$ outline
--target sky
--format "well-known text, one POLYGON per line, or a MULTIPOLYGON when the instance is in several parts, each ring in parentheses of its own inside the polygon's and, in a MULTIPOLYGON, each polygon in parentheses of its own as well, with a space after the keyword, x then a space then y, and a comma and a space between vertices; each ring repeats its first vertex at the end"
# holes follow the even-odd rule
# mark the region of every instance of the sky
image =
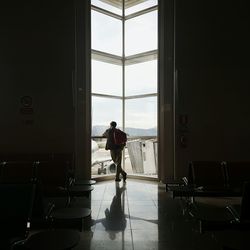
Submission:
MULTIPOLYGON (((125 57, 139 53, 157 49, 157 10, 149 13, 130 19, 125 22, 125 57)), ((92 10, 92 49, 101 51, 120 56, 122 55, 122 21, 92 10)), ((125 96, 157 93, 157 60, 150 61, 131 65, 125 67, 125 96)), ((118 96, 122 97, 122 66, 92 60, 92 93, 106 94, 118 96)), ((130 99, 125 101, 125 121, 126 127, 142 128, 144 129, 156 127, 157 123, 157 96, 137 99, 130 99)), ((111 120, 116 120, 118 124, 122 124, 122 100, 112 98, 92 97, 92 125, 105 125, 109 124, 111 120)), ((141 9, 144 7, 149 7, 157 4, 155 0, 149 0, 144 3, 129 9, 125 12, 128 14, 141 9)), ((108 5, 96 0, 92 0, 92 4, 102 7, 107 9, 108 5)), ((109 6, 109 10, 119 14, 119 9, 109 6)))

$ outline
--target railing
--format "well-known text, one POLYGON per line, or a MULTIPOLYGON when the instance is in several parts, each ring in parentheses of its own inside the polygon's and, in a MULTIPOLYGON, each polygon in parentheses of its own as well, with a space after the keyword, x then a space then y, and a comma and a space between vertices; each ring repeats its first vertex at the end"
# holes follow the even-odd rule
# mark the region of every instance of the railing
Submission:
MULTIPOLYGON (((157 177, 157 142, 157 136, 128 136, 128 140, 126 146, 124 150, 123 159, 123 167, 128 174, 133 175, 148 176, 153 177, 157 177)), ((115 173, 115 167, 110 156, 110 152, 105 149, 106 142, 106 138, 102 136, 92 136, 92 176, 99 176, 103 174, 106 175, 115 173), (96 148, 93 151, 93 145, 96 148)))
MULTIPOLYGON (((157 136, 127 136, 128 141, 133 140, 139 139, 148 140, 153 139, 157 139, 157 136)), ((91 136, 91 139, 95 140, 98 139, 106 139, 106 137, 102 136, 91 136)))

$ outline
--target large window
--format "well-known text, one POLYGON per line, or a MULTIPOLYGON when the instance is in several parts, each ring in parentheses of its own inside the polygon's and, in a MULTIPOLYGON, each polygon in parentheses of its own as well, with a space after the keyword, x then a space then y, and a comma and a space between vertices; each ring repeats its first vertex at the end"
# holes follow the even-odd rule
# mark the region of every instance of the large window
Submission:
POLYGON ((151 61, 143 62, 130 65, 125 66, 125 96, 139 95, 144 94, 157 93, 157 60, 153 60, 151 61))
POLYGON ((102 134, 109 126, 110 121, 114 120, 118 123, 118 127, 124 130, 128 135, 128 142, 124 152, 123 166, 128 174, 143 175, 156 177, 157 169, 157 151, 156 153, 157 138, 157 63, 158 11, 157 0, 91 0, 92 8, 92 32, 92 95, 92 152, 94 152, 92 158, 92 176, 96 177, 115 173, 114 169, 110 167, 112 163, 109 152, 104 149, 105 145, 105 139, 101 138, 102 134), (145 160, 144 154, 151 156, 145 160), (150 150, 153 152, 146 152, 150 150), (148 165, 151 166, 149 170, 148 165))
POLYGON ((102 135, 102 134, 107 127, 108 124, 115 118, 118 124, 122 124, 122 101, 118 99, 114 99, 105 97, 101 97, 93 96, 92 99, 92 135, 94 136, 98 136, 102 135))
POLYGON ((126 44, 125 48, 126 56, 127 56, 144 52, 157 49, 157 11, 151 11, 151 12, 134 17, 125 21, 125 44, 126 44))
POLYGON ((118 96, 122 96, 122 66, 117 65, 109 63, 107 63, 95 60, 92 60, 92 93, 101 94, 114 95, 118 96))
POLYGON ((131 136, 156 136, 157 118, 157 98, 155 97, 146 97, 142 98, 138 98, 130 99, 126 100, 125 105, 125 117, 126 125, 125 129, 127 133, 131 136))
POLYGON ((92 32, 92 49, 101 51, 121 56, 122 52, 122 23, 121 21, 107 15, 100 13, 96 11, 92 10, 92 28, 91 26, 92 32))

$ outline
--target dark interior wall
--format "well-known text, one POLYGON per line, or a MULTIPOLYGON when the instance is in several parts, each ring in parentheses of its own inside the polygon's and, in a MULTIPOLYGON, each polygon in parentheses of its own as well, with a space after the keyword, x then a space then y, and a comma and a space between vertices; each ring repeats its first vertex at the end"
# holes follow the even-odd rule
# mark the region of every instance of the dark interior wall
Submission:
POLYGON ((250 50, 249 46, 250 42, 249 33, 250 24, 249 9, 246 1, 204 1, 194 0, 190 1, 176 0, 176 68, 178 72, 178 93, 176 133, 177 137, 176 158, 176 172, 179 177, 186 174, 188 160, 250 160, 249 148, 250 134, 250 100, 249 95, 250 85, 249 62, 250 50), (179 119, 180 115, 187 115, 187 126, 180 124, 179 119), (179 142, 182 135, 184 139, 184 146, 179 142))
POLYGON ((72 71, 74 67, 74 16, 73 1, 48 1, 10 1, 1 5, 0 10, 0 112, 1 116, 0 129, 0 152, 23 152, 27 153, 32 152, 40 153, 47 152, 73 152, 74 142, 74 119, 72 93, 72 71), (21 96, 31 96, 33 101, 31 109, 27 109, 21 105, 21 96))
MULTIPOLYGON (((224 1, 176 0, 176 68, 178 72, 178 91, 177 122, 179 115, 186 114, 188 118, 187 128, 176 123, 177 140, 182 134, 186 141, 186 146, 182 146, 178 139, 176 150, 177 167, 176 172, 179 176, 186 174, 187 160, 250 160, 249 147, 250 134, 249 89, 250 76, 249 72, 250 40, 248 36, 250 20, 247 1, 224 1)), ((73 1, 60 0, 50 1, 12 1, 5 3, 1 3, 0 14, 0 112, 1 116, 0 129, 0 152, 72 152, 74 147, 74 115, 72 95, 72 70, 74 66, 74 14, 73 1), (21 96, 32 96, 33 103, 31 109, 22 109, 21 96)))

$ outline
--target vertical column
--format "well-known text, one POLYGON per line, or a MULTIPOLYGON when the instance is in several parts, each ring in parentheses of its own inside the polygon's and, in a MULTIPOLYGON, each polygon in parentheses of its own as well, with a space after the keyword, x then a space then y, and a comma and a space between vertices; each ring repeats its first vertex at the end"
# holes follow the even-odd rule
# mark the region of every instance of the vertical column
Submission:
POLYGON ((75 89, 75 155, 75 172, 77 177, 80 178, 87 179, 91 178, 91 5, 90 0, 83 1, 77 0, 75 2, 75 79, 74 83, 75 89))
POLYGON ((158 102, 158 174, 159 180, 165 182, 167 178, 171 178, 175 177, 174 143, 175 139, 174 123, 175 119, 174 110, 174 44, 174 0, 159 0, 159 28, 158 32, 159 36, 158 45, 159 50, 158 65, 158 95, 159 93, 158 102))

